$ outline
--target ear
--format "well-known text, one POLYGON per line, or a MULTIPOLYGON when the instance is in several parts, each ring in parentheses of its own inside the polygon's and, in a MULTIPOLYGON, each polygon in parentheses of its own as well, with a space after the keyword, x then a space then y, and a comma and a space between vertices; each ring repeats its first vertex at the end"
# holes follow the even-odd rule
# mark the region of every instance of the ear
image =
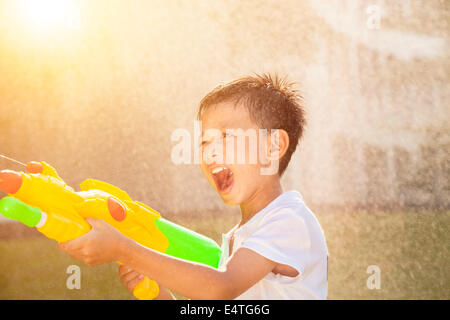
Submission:
POLYGON ((289 146, 289 137, 286 131, 282 129, 276 129, 271 132, 270 139, 270 147, 268 151, 268 156, 270 160, 279 160, 283 157, 287 150, 289 146))

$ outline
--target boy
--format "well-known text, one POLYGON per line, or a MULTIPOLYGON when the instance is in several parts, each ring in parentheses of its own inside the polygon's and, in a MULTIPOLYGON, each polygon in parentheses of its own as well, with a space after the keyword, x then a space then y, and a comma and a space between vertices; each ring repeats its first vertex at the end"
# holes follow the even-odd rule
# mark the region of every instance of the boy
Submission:
POLYGON ((146 275, 157 282, 161 287, 159 299, 170 298, 165 288, 191 299, 326 299, 327 285, 328 254, 324 235, 319 223, 312 212, 308 209, 297 191, 283 192, 280 180, 302 135, 305 124, 304 112, 296 92, 285 81, 267 75, 242 78, 215 89, 201 101, 198 116, 202 122, 201 161, 200 167, 208 181, 227 205, 239 205, 241 210, 241 221, 223 237, 223 253, 219 269, 171 257, 141 246, 117 231, 101 220, 87 219, 93 228, 90 232, 74 240, 60 244, 60 248, 91 266, 116 261, 124 263, 119 269, 120 278, 130 291, 146 275))

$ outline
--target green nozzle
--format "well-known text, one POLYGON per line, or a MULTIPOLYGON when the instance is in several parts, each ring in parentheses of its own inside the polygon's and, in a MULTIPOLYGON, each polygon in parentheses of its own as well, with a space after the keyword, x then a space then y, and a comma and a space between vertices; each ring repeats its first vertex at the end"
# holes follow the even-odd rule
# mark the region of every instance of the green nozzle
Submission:
POLYGON ((38 208, 30 206, 15 198, 7 196, 0 200, 0 213, 5 217, 15 220, 19 221, 30 227, 34 227, 38 224, 41 219, 42 211, 38 208))
POLYGON ((155 223, 158 228, 169 240, 169 248, 163 253, 183 259, 201 263, 217 268, 218 267, 222 251, 215 241, 207 237, 162 218, 155 219, 155 223))

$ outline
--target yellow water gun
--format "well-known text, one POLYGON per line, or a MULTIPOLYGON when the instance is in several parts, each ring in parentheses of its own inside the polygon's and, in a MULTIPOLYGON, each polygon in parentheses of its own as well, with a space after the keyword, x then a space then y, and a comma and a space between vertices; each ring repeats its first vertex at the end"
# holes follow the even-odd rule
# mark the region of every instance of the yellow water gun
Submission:
MULTIPOLYGON (((133 200, 126 192, 117 187, 102 181, 92 179, 88 179, 80 184, 80 191, 76 192, 59 177, 55 169, 44 161, 38 162, 31 161, 26 165, 28 173, 9 170, 0 170, 0 189, 9 195, 0 200, 0 213, 6 217, 19 221, 31 227, 35 227, 46 236, 59 242, 65 242, 76 238, 90 231, 91 227, 84 218, 91 218, 102 219, 125 235, 146 247, 180 258, 209 265, 218 268, 221 250, 215 241, 209 238, 162 218, 158 212, 144 204, 133 200)), ((134 288, 133 293, 136 298, 148 300, 154 299, 160 292, 157 283, 146 277, 134 288)))

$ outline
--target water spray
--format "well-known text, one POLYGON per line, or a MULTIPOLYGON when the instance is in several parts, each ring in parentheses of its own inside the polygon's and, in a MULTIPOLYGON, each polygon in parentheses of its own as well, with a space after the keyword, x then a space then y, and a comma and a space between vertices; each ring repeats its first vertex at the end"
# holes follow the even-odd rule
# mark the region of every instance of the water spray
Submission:
POLYGON ((25 167, 27 166, 23 163, 19 161, 14 159, 1 154, 0 153, 0 157, 13 162, 21 165, 25 167))

